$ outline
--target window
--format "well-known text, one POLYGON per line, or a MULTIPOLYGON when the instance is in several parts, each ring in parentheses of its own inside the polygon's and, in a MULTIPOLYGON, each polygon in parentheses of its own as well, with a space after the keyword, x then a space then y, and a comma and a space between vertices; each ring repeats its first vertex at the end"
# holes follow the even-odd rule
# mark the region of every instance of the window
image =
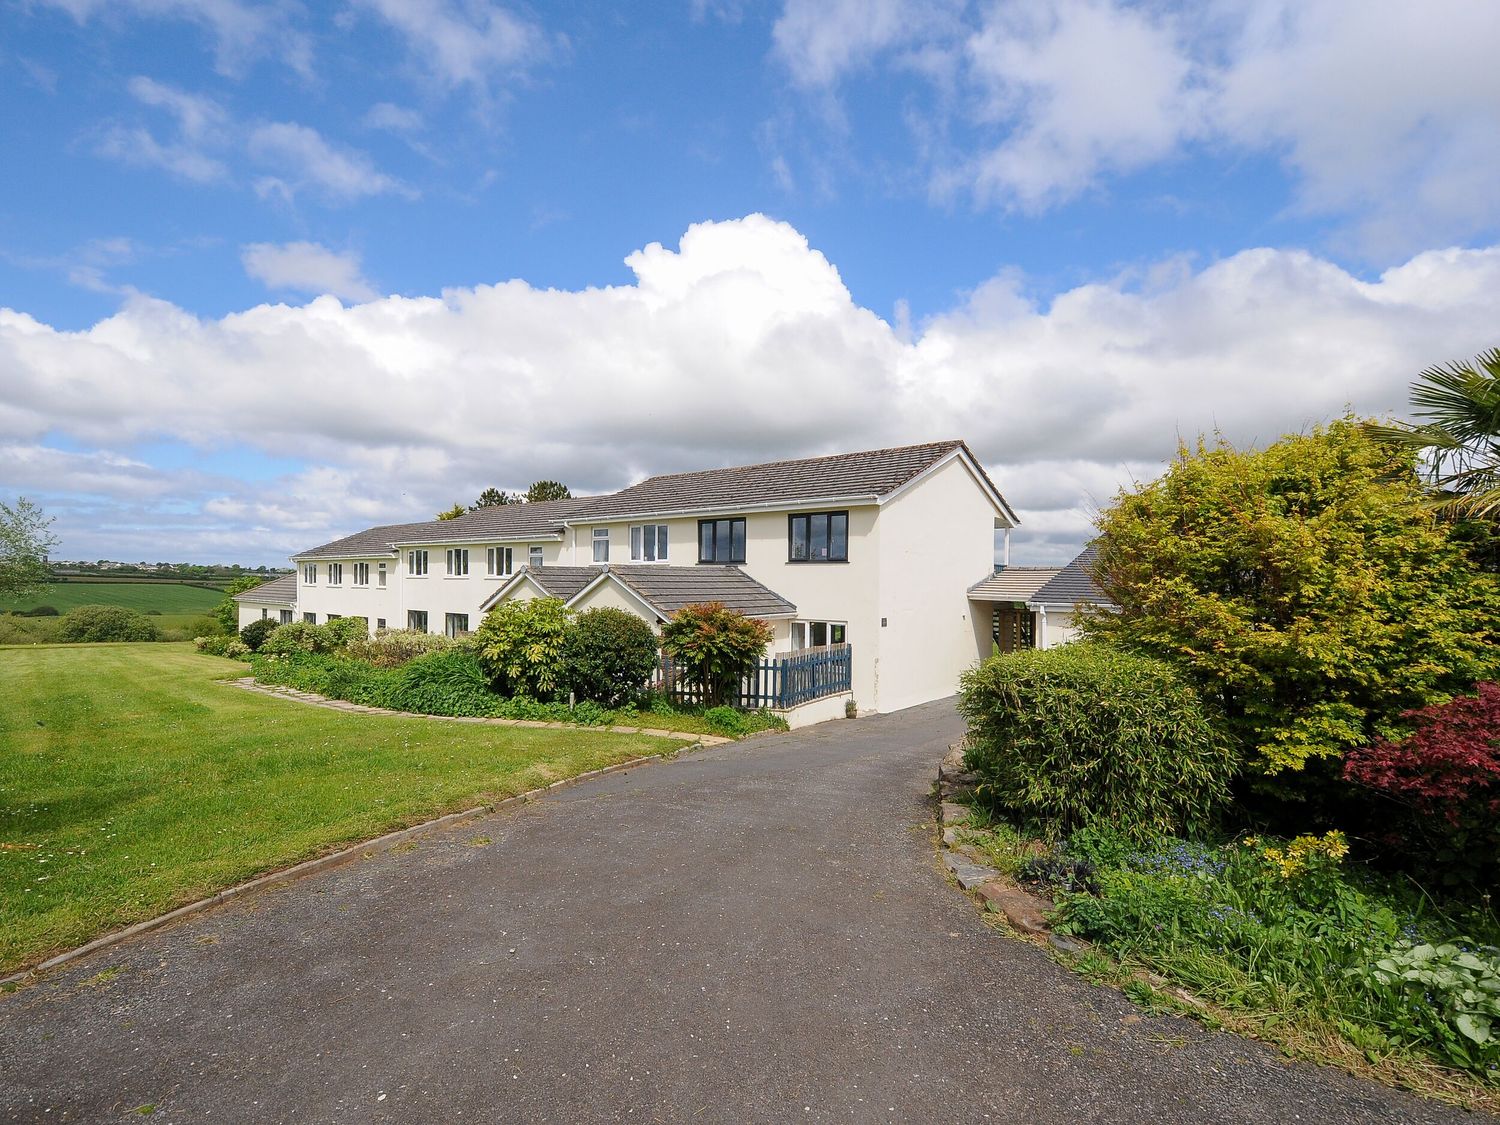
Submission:
POLYGON ((544 566, 543 555, 543 548, 540 546, 530 546, 528 554, 528 565, 533 568, 538 568, 544 566))
POLYGON ((305 623, 312 624, 316 624, 316 614, 312 612, 304 612, 302 618, 305 623))
POLYGON ((446 550, 446 557, 447 575, 452 576, 467 576, 469 572, 469 550, 458 548, 446 550))
POLYGON ((699 563, 741 564, 745 562, 746 522, 744 518, 705 520, 699 522, 700 555, 699 563))
POLYGON ((796 621, 791 624, 791 646, 794 652, 811 647, 822 647, 847 643, 847 630, 846 623, 818 621, 796 621))
POLYGON ((342 578, 343 568, 341 563, 332 563, 328 565, 328 577, 330 585, 342 585, 342 578))
POLYGON ((279 624, 288 624, 292 622, 293 618, 293 611, 288 609, 283 609, 279 611, 279 624))
POLYGON ((353 566, 353 581, 356 586, 368 586, 369 582, 370 569, 368 563, 355 563, 353 566))
POLYGON ((317 578, 317 568, 315 564, 305 564, 302 569, 302 577, 304 584, 316 584, 317 578))
POLYGON ((408 617, 407 628, 415 631, 426 632, 428 627, 428 615, 426 611, 416 611, 408 611, 408 617))
POLYGON ((330 613, 326 615, 326 622, 332 622, 340 619, 342 615, 330 613))
POLYGON ((445 633, 449 638, 454 638, 469 631, 469 614, 447 613, 445 617, 445 633))
POLYGON ((630 556, 632 561, 657 562, 667 562, 668 529, 666 524, 654 524, 652 525, 638 525, 630 527, 630 556))
POLYGON ((265 619, 269 617, 269 610, 266 608, 261 608, 261 618, 265 619))
POLYGON ((385 618, 377 618, 377 630, 383 630, 387 628, 387 623, 385 618))
POLYGON ((387 581, 387 564, 381 561, 378 565, 378 576, 377 581, 380 588, 386 587, 387 581))
POLYGON ((409 576, 425 576, 428 572, 428 550, 410 550, 407 556, 407 565, 409 576))
POLYGON ((833 512, 789 515, 789 560, 795 562, 846 562, 848 557, 848 512, 833 512))
POLYGON ((593 551, 593 562, 598 563, 607 563, 609 559, 609 528, 594 528, 592 533, 593 551))
POLYGON ((507 576, 513 573, 513 547, 488 547, 486 554, 487 576, 507 576))

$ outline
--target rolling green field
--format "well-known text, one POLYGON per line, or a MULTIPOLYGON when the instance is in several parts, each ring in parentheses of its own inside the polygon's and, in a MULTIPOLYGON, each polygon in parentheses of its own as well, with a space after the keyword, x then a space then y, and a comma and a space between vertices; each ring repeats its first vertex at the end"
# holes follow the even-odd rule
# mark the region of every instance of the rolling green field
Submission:
POLYGON ((45 605, 53 607, 64 613, 81 605, 118 605, 145 613, 154 610, 163 615, 198 615, 208 612, 225 597, 222 591, 179 583, 142 581, 70 581, 50 584, 39 593, 22 600, 0 600, 0 611, 26 610, 45 605))
POLYGON ((677 747, 680 741, 599 731, 526 729, 344 713, 243 691, 221 680, 245 675, 245 664, 193 653, 188 645, 140 644, 0 648, 0 873, 0 972, 18 969, 123 925, 147 918, 253 876, 446 812, 488 802, 583 772, 677 747))

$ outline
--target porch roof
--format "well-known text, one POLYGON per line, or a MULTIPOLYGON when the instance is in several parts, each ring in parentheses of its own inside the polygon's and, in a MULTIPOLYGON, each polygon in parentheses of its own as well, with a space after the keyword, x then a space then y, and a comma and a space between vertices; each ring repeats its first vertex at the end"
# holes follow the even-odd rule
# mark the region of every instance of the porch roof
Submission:
POLYGON ((523 567, 516 576, 489 597, 481 608, 487 609, 500 601, 519 584, 529 581, 544 593, 570 603, 602 580, 615 581, 664 619, 687 605, 715 601, 749 617, 787 617, 796 614, 795 605, 733 566, 702 565, 687 567, 648 565, 595 565, 578 567, 562 566, 523 567))
POLYGON ((968 596, 972 601, 991 602, 1026 602, 1048 582, 1060 573, 1061 567, 1009 566, 987 576, 969 588, 968 596))

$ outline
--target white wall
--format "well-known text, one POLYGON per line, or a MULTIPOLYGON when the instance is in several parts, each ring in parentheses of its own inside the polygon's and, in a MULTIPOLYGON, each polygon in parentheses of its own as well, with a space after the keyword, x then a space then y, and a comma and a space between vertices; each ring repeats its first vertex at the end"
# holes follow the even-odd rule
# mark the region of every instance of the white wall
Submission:
MULTIPOLYGON (((267 616, 273 621, 280 623, 280 612, 288 607, 284 605, 241 601, 238 603, 238 629, 242 629, 254 621, 267 616)), ((299 619, 294 615, 293 620, 299 619)))
POLYGON ((995 508, 974 475, 956 458, 885 504, 880 516, 880 613, 888 620, 880 635, 876 708, 891 711, 955 694, 960 674, 989 651, 988 605, 981 607, 978 621, 967 595, 968 587, 993 572, 995 508))
POLYGON ((1038 612, 1038 628, 1037 647, 1043 649, 1056 647, 1076 639, 1079 633, 1074 611, 1049 607, 1044 616, 1038 612))

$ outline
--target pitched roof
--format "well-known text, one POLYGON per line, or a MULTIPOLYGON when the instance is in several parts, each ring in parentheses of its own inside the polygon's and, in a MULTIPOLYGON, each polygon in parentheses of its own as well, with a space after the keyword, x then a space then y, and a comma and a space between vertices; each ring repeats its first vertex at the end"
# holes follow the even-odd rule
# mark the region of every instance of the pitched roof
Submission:
POLYGON ((827 499, 877 498, 894 491, 956 450, 965 448, 962 441, 945 441, 926 444, 683 473, 654 476, 614 494, 593 498, 570 515, 572 520, 687 511, 720 510, 827 499))
POLYGON ((514 579, 484 601, 487 609, 525 576, 550 595, 570 602, 589 586, 607 575, 620 583, 664 619, 687 605, 715 601, 750 617, 788 616, 796 613, 796 606, 735 567, 707 565, 679 567, 657 565, 568 567, 551 565, 535 568, 523 567, 514 579))
POLYGON ((440 521, 427 521, 420 523, 376 526, 291 556, 295 559, 342 558, 394 556, 396 552, 394 544, 403 535, 418 534, 440 521))
POLYGON ((1029 599, 1051 579, 1059 574, 1061 567, 1007 566, 971 586, 968 592, 971 599, 982 601, 1016 601, 1023 602, 1029 599))
POLYGON ((405 524, 376 526, 300 553, 293 558, 304 559, 395 556, 398 544, 412 544, 491 541, 505 539, 521 539, 560 535, 566 518, 571 511, 594 498, 584 497, 566 500, 512 505, 495 505, 467 512, 452 520, 436 520, 405 524))
POLYGON ((268 603, 282 605, 291 605, 295 603, 297 591, 297 576, 293 574, 280 577, 235 595, 233 600, 241 602, 268 603))
POLYGON ((1112 605, 1099 590, 1092 576, 1092 569, 1097 557, 1097 550, 1092 544, 1071 561, 1053 578, 1047 582, 1028 599, 1029 604, 1073 607, 1080 603, 1107 606, 1112 605))

